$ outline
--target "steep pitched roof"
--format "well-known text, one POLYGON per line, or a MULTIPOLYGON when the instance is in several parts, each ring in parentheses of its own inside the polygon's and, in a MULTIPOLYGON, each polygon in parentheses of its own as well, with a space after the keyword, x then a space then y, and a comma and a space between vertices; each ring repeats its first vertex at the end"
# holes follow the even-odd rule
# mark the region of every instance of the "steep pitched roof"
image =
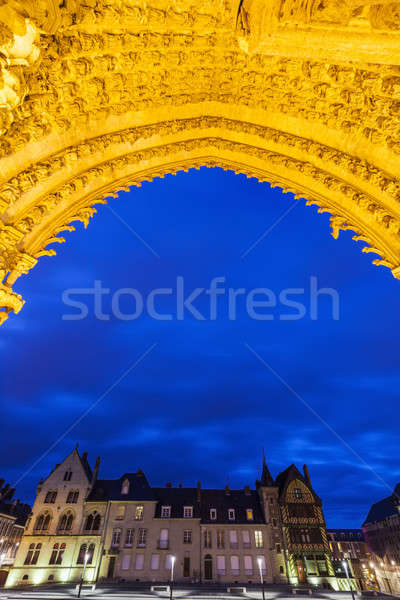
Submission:
POLYGON ((275 484, 279 489, 279 495, 282 500, 287 488, 290 482, 295 479, 299 479, 308 489, 314 498, 317 503, 321 504, 321 500, 314 491, 308 484, 305 478, 294 464, 292 464, 277 476, 275 480, 275 484))
POLYGON ((372 505, 364 522, 363 526, 369 523, 373 523, 385 520, 387 518, 395 515, 399 515, 400 491, 400 483, 398 483, 395 488, 393 494, 373 504, 372 505))
POLYGON ((98 479, 92 489, 87 500, 88 502, 97 501, 103 502, 110 501, 155 501, 156 499, 153 491, 149 484, 147 478, 141 470, 136 473, 127 473, 118 479, 112 480, 98 479), (122 494, 122 485, 125 480, 129 480, 129 489, 127 494, 122 494))

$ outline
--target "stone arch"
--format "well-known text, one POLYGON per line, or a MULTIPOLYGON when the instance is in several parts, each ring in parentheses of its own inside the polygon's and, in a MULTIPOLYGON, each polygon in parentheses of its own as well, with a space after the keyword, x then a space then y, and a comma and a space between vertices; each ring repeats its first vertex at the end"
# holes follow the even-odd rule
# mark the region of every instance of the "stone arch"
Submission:
MULTIPOLYGON (((400 83, 397 47, 400 33, 392 28, 393 5, 370 8, 364 1, 357 10, 343 0, 345 22, 335 22, 337 0, 327 0, 323 16, 310 1, 310 12, 292 11, 289 0, 273 0, 271 13, 265 14, 265 3, 253 0, 243 2, 182 0, 179 6, 162 0, 146 3, 74 0, 60 7, 55 2, 40 0, 49 8, 47 21, 30 3, 18 12, 18 36, 24 35, 25 63, 20 72, 20 89, 15 83, 13 101, 1 112, 4 122, 0 138, 0 308, 0 323, 13 311, 18 312, 24 301, 11 288, 20 275, 28 272, 42 255, 56 253, 49 245, 65 240, 58 234, 72 229, 74 220, 88 221, 107 197, 162 175, 201 166, 219 166, 282 187, 331 214, 332 233, 336 238, 342 228, 355 231, 354 239, 366 242, 363 251, 378 254, 373 263, 388 267, 400 278, 400 83), (299 32, 315 40, 318 50, 298 42, 299 32), (355 44, 363 26, 363 45, 355 44)), ((14 44, 3 49, 13 61, 14 44)))

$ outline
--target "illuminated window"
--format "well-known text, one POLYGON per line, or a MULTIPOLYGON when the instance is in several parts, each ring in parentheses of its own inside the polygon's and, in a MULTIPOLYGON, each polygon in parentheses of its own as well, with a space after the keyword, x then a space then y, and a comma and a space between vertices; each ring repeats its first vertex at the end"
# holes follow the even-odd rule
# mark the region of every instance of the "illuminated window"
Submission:
POLYGON ((123 520, 125 517, 126 509, 125 505, 119 505, 117 509, 116 520, 123 520))
POLYGON ((216 520, 217 518, 217 510, 215 508, 211 508, 210 511, 210 519, 212 520, 216 520))
POLYGON ((193 506, 185 506, 183 510, 183 514, 184 518, 192 518, 193 516, 193 506))
POLYGON ((135 511, 135 520, 143 520, 144 510, 144 509, 143 505, 137 505, 135 511))
POLYGON ((228 510, 228 519, 231 520, 235 520, 235 509, 231 508, 229 509, 228 510))
POLYGON ((248 509, 247 508, 246 513, 247 520, 251 520, 252 521, 254 519, 253 514, 253 509, 248 509))
POLYGON ((171 514, 171 506, 162 506, 161 509, 161 518, 170 518, 171 514))
POLYGON ((263 555, 259 555, 258 557, 257 555, 257 563, 263 575, 266 575, 266 565, 265 558, 263 555))
POLYGON ((255 538, 255 542, 256 548, 263 548, 264 544, 263 539, 263 533, 261 530, 257 530, 254 532, 255 538))
POLYGON ((170 571, 172 567, 172 563, 173 555, 169 554, 167 554, 165 560, 165 569, 170 571))

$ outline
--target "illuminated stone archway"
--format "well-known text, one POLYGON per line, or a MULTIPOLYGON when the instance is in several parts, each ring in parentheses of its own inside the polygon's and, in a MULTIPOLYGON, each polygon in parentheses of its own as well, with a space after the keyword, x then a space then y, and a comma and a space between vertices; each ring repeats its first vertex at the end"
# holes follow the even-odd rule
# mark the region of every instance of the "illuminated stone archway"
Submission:
POLYGON ((211 164, 240 172, 289 190, 331 214, 332 233, 336 238, 341 228, 355 231, 355 239, 367 242, 363 249, 379 255, 373 262, 389 267, 400 278, 400 3, 371 4, 370 0, 62 0, 8 0, 0 6, 0 62, 2 73, 0 96, 0 303, 0 323, 13 311, 18 312, 24 301, 11 288, 20 275, 28 272, 42 255, 56 253, 47 246, 64 240, 57 234, 72 229, 74 220, 89 221, 98 203, 128 187, 164 174, 211 164))

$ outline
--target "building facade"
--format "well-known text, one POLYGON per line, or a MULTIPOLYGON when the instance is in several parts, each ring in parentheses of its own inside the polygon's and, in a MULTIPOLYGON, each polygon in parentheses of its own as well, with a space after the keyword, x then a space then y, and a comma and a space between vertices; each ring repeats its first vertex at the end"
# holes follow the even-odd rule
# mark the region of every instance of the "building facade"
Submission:
POLYGON ((398 483, 394 489, 393 494, 377 502, 372 505, 362 527, 366 541, 371 551, 375 556, 370 565, 371 570, 375 573, 380 590, 392 594, 400 594, 400 483, 398 483))
POLYGON ((348 584, 345 570, 342 562, 346 560, 352 585, 357 589, 361 591, 366 590, 375 590, 377 586, 374 571, 370 568, 370 563, 373 563, 374 556, 371 552, 365 540, 363 533, 361 529, 328 529, 327 533, 332 556, 332 561, 338 583, 339 589, 348 589, 348 584))
POLYGON ((143 471, 126 473, 117 479, 102 479, 98 478, 99 458, 92 473, 85 453, 81 456, 76 448, 38 487, 35 503, 7 585, 80 581, 86 556, 85 581, 110 581, 169 582, 173 571, 174 581, 181 583, 260 583, 260 574, 266 583, 307 583, 333 586, 334 574, 330 559, 321 502, 312 489, 308 474, 304 477, 293 465, 273 480, 264 461, 261 478, 254 489, 247 486, 240 490, 203 488, 199 481, 195 487, 174 487, 169 483, 164 487, 151 487, 143 471))
POLYGON ((4 479, 0 479, 0 585, 3 585, 7 578, 10 567, 14 562, 18 548, 22 538, 25 524, 31 510, 30 506, 22 503, 18 500, 13 500, 15 490, 5 483, 4 479))

